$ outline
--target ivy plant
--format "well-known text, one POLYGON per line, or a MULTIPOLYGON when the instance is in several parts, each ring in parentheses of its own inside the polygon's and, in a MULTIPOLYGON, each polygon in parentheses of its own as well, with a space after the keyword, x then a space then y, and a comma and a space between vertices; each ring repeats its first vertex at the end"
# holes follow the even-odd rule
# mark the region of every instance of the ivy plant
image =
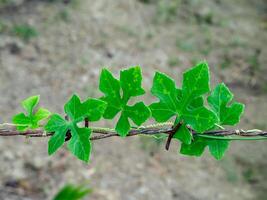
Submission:
POLYGON ((106 104, 104 101, 97 99, 88 99, 84 102, 81 102, 80 98, 76 95, 73 95, 69 101, 64 105, 64 110, 69 120, 65 119, 58 114, 53 114, 46 125, 44 129, 48 132, 54 132, 53 136, 50 139, 48 145, 48 150, 49 156, 55 152, 64 144, 67 132, 70 130, 71 138, 68 144, 68 149, 78 158, 84 161, 88 162, 91 149, 91 144, 89 139, 91 134, 91 129, 87 127, 79 127, 77 123, 84 121, 86 118, 90 121, 97 121, 101 118, 104 113, 106 108, 106 104))
MULTIPOLYGON (((245 105, 237 102, 234 102, 231 104, 234 96, 229 89, 224 83, 217 85, 216 87, 208 97, 207 99, 208 103, 217 116, 219 120, 216 125, 221 127, 223 125, 235 125, 239 123, 242 115, 244 111, 245 105)), ((187 155, 201 156, 204 151, 206 146, 208 146, 210 152, 215 158, 219 160, 223 157, 225 152, 229 146, 229 141, 225 140, 219 140, 207 138, 196 138, 192 145, 182 144, 180 152, 187 155)))
POLYGON ((157 122, 165 122, 170 118, 174 116, 176 117, 176 123, 183 122, 182 127, 175 133, 174 137, 182 141, 183 143, 190 144, 192 140, 192 135, 186 126, 188 125, 197 132, 202 133, 207 130, 208 130, 214 126, 214 124, 218 122, 218 118, 215 113, 204 106, 202 96, 210 91, 209 75, 209 71, 207 63, 200 63, 195 67, 185 72, 183 76, 183 81, 182 88, 177 88, 175 83, 173 79, 162 73, 156 72, 153 82, 153 86, 150 92, 161 101, 149 105, 152 112, 152 115, 157 122))
MULTIPOLYGON (((135 97, 139 97, 144 95, 145 91, 142 86, 142 74, 140 66, 134 66, 120 71, 120 79, 115 78, 109 70, 105 68, 101 72, 99 84, 99 89, 104 95, 98 99, 96 98, 89 98, 82 102, 78 95, 74 94, 67 102, 64 106, 65 116, 62 116, 56 113, 51 114, 47 109, 39 108, 36 112, 35 110, 39 101, 39 96, 32 96, 22 102, 22 106, 26 112, 17 114, 13 118, 13 122, 19 132, 23 132, 29 136, 36 136, 37 132, 27 130, 39 129, 44 130, 44 134, 37 136, 50 136, 48 143, 48 155, 55 153, 65 142, 69 151, 79 159, 88 162, 90 157, 91 147, 91 141, 97 139, 101 139, 113 136, 119 136, 123 137, 137 135, 147 135, 162 138, 168 138, 167 143, 169 145, 172 138, 181 142, 180 153, 185 155, 196 156, 201 156, 207 146, 213 158, 221 159, 224 155, 229 146, 230 142, 233 138, 222 135, 216 135, 216 133, 223 133, 225 126, 233 126, 238 124, 245 108, 244 104, 232 100, 234 96, 228 87, 223 83, 218 84, 212 91, 210 84, 210 71, 207 62, 203 62, 198 64, 194 67, 184 72, 181 86, 179 87, 172 78, 165 74, 160 72, 155 73, 151 90, 151 94, 157 98, 157 102, 153 102, 147 107, 143 101, 134 102, 135 97), (99 128, 91 126, 91 122, 99 121, 102 117, 105 119, 113 119, 117 117, 118 119, 114 125, 114 129, 110 128, 99 128), (147 126, 142 125, 152 116, 158 124, 147 126), (167 129, 156 128, 167 124, 172 126, 167 129), (44 127, 40 123, 44 118, 48 120, 44 127)), ((252 131, 263 134, 261 131, 254 129, 252 131)))
POLYGON ((39 128, 40 122, 45 119, 49 117, 50 113, 47 109, 41 108, 40 108, 35 112, 34 110, 38 104, 40 99, 40 96, 32 96, 22 101, 21 106, 25 109, 26 113, 20 113, 16 115, 12 118, 12 121, 15 125, 18 131, 24 131, 28 129, 35 129, 39 128))
POLYGON ((100 82, 99 89, 105 94, 102 98, 107 104, 107 108, 103 116, 106 119, 113 119, 120 111, 121 113, 119 119, 116 125, 115 129, 121 137, 125 137, 128 133, 131 127, 129 120, 129 118, 138 126, 142 125, 150 116, 150 110, 143 102, 139 102, 133 105, 128 105, 128 101, 133 97, 139 96, 145 94, 145 90, 141 87, 142 78, 141 69, 139 66, 135 66, 120 72, 120 80, 117 80, 111 73, 108 69, 103 69, 100 76, 100 82))

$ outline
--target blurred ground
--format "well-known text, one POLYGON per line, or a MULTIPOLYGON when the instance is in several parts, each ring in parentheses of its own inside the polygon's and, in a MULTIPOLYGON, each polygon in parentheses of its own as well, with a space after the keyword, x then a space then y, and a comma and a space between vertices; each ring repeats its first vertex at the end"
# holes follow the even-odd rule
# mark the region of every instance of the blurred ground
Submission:
MULTIPOLYGON (((40 94, 42 105, 53 111, 62 113, 62 105, 73 92, 77 92, 83 97, 90 96, 97 97, 101 94, 97 90, 99 73, 102 66, 109 66, 112 71, 118 74, 119 69, 131 65, 139 64, 143 67, 144 86, 148 92, 152 83, 153 72, 159 70, 168 74, 180 82, 182 71, 202 60, 207 60, 212 71, 213 83, 224 81, 235 93, 238 100, 247 104, 246 114, 241 125, 243 129, 250 128, 267 129, 266 123, 267 115, 267 66, 267 3, 263 0, 211 0, 207 1, 193 0, 139 0, 96 0, 43 1, 31 0, 0 0, 0 122, 9 122, 13 114, 22 111, 18 102, 30 95, 40 94)), ((207 154, 202 158, 185 157, 177 153, 179 145, 173 141, 170 152, 166 152, 162 146, 143 138, 131 138, 123 139, 115 138, 94 142, 92 161, 88 166, 73 158, 67 151, 61 150, 54 157, 48 157, 46 147, 47 139, 0 138, 0 200, 36 200, 49 199, 65 183, 76 183, 89 182, 94 191, 90 198, 97 200, 212 200, 265 200, 267 188, 267 153, 266 142, 233 142, 229 151, 223 161, 216 161, 207 154)), ((153 99, 149 94, 144 97, 148 104, 153 99)), ((105 121, 100 125, 111 126, 110 122, 105 121)))

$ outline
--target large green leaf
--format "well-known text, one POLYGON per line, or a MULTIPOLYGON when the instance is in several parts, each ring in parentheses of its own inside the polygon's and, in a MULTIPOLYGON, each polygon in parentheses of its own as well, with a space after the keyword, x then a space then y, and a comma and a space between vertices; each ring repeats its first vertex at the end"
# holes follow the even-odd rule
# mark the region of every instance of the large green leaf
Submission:
POLYGON ((40 97, 38 96, 32 96, 22 101, 22 107, 26 110, 26 114, 22 113, 16 114, 18 115, 13 116, 12 121, 15 125, 18 131, 24 131, 28 129, 34 129, 39 128, 40 125, 39 125, 41 121, 49 117, 50 113, 49 111, 43 108, 39 108, 35 113, 34 110, 39 102, 40 97))
POLYGON ((242 114, 243 114, 245 107, 245 105, 237 102, 232 102, 234 103, 230 104, 233 100, 234 96, 228 88, 223 82, 222 84, 220 84, 216 87, 208 98, 208 102, 211 107, 217 115, 219 119, 219 123, 222 125, 235 125, 239 123, 242 114))
MULTIPOLYGON (((209 92, 210 89, 209 70, 207 63, 201 63, 190 69, 183 74, 183 80, 182 89, 176 88, 174 81, 166 75, 162 73, 158 72, 154 75, 152 90, 151 88, 151 93, 158 98, 159 98, 159 102, 153 103, 149 106, 152 112, 152 116, 159 122, 165 122, 175 115, 178 120, 175 122, 183 121, 184 126, 180 136, 182 136, 182 133, 187 133, 186 126, 188 125, 197 132, 201 133, 213 127, 217 123, 218 119, 215 113, 204 106, 203 95, 209 92)), ((175 138, 185 142, 184 137, 178 137, 179 130, 175 138)), ((187 143, 191 143, 187 140, 186 139, 187 143)), ((189 135, 187 135, 187 139, 189 138, 189 135)))
POLYGON ((70 131, 71 135, 71 138, 68 145, 68 149, 78 158, 86 162, 90 161, 89 160, 91 148, 90 138, 91 130, 90 128, 78 128, 77 123, 81 122, 87 119, 90 121, 95 121, 99 120, 104 113, 105 112, 106 104, 104 101, 96 99, 89 99, 82 103, 80 99, 77 95, 73 95, 69 101, 65 104, 64 109, 70 121, 62 118, 59 114, 53 114, 48 122, 45 127, 46 132, 54 132, 53 136, 49 139, 48 153, 52 154, 58 150, 64 143, 67 132, 70 131))
POLYGON ((146 107, 144 103, 140 102, 137 103, 132 106, 128 105, 128 102, 132 96, 133 97, 143 95, 145 92, 141 85, 142 79, 141 69, 139 66, 135 66, 120 72, 120 80, 117 80, 107 69, 103 69, 101 73, 99 89, 105 94, 101 99, 107 103, 107 108, 104 113, 103 117, 107 119, 113 119, 120 111, 121 113, 120 117, 116 125, 115 129, 121 137, 125 137, 128 133, 131 126, 129 120, 130 119, 137 125, 139 126, 147 120, 150 116, 150 110, 146 107))

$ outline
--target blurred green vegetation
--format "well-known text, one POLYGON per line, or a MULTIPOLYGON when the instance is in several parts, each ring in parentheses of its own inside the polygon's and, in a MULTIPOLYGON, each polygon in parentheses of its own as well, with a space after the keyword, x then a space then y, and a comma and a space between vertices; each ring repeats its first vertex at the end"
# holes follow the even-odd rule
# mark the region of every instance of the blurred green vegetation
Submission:
POLYGON ((28 41, 33 38, 38 36, 38 32, 35 27, 32 26, 27 24, 21 24, 19 25, 15 25, 12 29, 12 33, 16 35, 18 37, 24 40, 24 41, 28 41))
POLYGON ((55 200, 80 200, 92 193, 92 189, 90 189, 84 186, 85 185, 79 185, 77 186, 69 184, 65 186, 56 194, 56 196, 52 199, 55 200))
POLYGON ((178 66, 181 62, 179 58, 175 56, 171 56, 170 58, 169 56, 168 63, 169 67, 174 67, 178 66))
POLYGON ((169 22, 174 21, 177 16, 178 10, 180 4, 180 0, 159 0, 157 4, 157 21, 162 22, 169 22))

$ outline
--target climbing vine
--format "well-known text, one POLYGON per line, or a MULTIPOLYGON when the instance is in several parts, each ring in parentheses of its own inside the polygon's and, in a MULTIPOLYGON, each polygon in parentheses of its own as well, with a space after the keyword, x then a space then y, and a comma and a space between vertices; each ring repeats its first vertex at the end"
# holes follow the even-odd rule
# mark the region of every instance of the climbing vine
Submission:
POLYGON ((14 116, 12 120, 12 124, 2 124, 0 130, 0 136, 8 136, 21 135, 29 137, 50 137, 48 144, 48 154, 52 155, 66 143, 69 151, 79 159, 88 162, 90 159, 91 147, 91 141, 116 136, 123 137, 121 138, 137 135, 146 135, 163 138, 166 138, 166 148, 168 151, 172 138, 181 142, 180 153, 185 155, 196 156, 201 156, 207 146, 213 158, 222 159, 232 140, 261 140, 266 139, 267 132, 256 129, 246 131, 242 130, 226 130, 224 126, 234 126, 238 124, 245 108, 244 104, 234 101, 234 96, 226 85, 223 83, 218 84, 212 91, 210 87, 210 71, 207 63, 203 62, 183 73, 183 79, 181 87, 177 86, 174 80, 165 74, 160 72, 155 73, 151 90, 151 94, 156 97, 158 101, 148 105, 141 101, 134 103, 135 97, 144 95, 145 91, 142 87, 142 74, 140 66, 136 66, 120 71, 120 75, 119 79, 113 76, 111 72, 107 69, 102 69, 100 77, 99 89, 104 95, 99 98, 89 98, 82 102, 78 94, 73 94, 64 106, 65 115, 61 115, 56 113, 52 113, 46 109, 42 108, 37 109, 39 101, 39 96, 33 96, 22 101, 22 106, 25 110, 25 113, 20 113, 14 116), (110 120, 113 120, 118 114, 118 119, 115 123, 114 128, 107 128, 93 127, 92 123, 98 121, 102 118, 110 120), (149 118, 153 118, 157 123, 152 125, 142 126, 149 118), (12 129, 14 126, 16 130, 12 129))

